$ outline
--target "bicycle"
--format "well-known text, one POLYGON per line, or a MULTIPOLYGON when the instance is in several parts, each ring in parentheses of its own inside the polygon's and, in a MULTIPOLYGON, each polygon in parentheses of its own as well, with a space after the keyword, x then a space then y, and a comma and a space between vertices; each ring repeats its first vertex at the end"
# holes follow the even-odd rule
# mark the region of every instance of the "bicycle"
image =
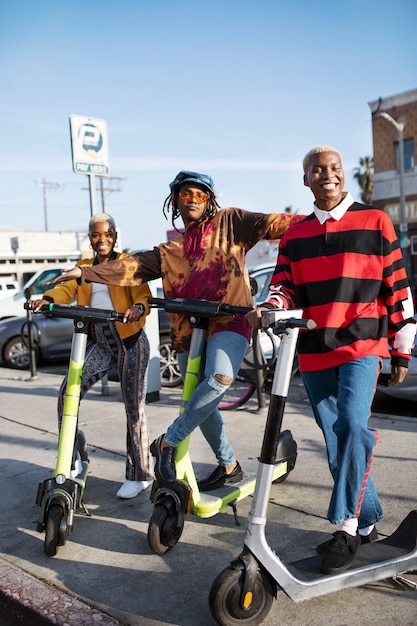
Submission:
MULTIPOLYGON (((258 408, 263 408, 266 404, 265 395, 270 395, 281 340, 269 328, 261 331, 254 329, 252 337, 252 341, 246 353, 237 376, 221 400, 219 408, 223 410, 235 410, 246 404, 257 391, 258 408)), ((298 361, 295 356, 291 374, 292 378, 298 371, 298 361)))

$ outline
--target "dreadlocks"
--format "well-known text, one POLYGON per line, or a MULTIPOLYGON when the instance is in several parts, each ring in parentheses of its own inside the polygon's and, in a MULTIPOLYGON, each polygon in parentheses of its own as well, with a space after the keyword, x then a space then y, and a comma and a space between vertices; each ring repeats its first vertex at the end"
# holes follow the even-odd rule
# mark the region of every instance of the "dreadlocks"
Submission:
MULTIPOLYGON (((176 231, 180 233, 180 231, 175 224, 175 220, 180 216, 180 212, 177 206, 178 202, 178 188, 166 197, 163 206, 163 213, 166 219, 168 219, 168 214, 171 209, 172 215, 171 224, 176 231)), ((221 207, 218 203, 212 191, 205 189, 209 195, 209 205, 200 218, 200 223, 201 223, 214 216, 221 207)))

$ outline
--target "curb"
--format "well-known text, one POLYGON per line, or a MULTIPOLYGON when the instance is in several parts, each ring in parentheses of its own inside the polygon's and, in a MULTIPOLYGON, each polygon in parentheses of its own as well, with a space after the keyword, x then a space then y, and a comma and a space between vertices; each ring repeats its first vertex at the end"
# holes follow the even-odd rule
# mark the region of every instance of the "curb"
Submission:
POLYGON ((17 624, 24 626, 120 626, 122 623, 113 619, 107 615, 71 596, 23 572, 6 561, 0 559, 0 616, 11 620, 11 624, 17 624))

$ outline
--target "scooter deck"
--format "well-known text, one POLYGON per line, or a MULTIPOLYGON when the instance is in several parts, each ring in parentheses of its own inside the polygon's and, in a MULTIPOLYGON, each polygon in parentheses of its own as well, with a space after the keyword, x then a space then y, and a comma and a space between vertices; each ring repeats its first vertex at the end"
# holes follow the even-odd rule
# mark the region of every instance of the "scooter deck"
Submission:
MULTIPOLYGON (((417 511, 411 511, 393 534, 386 538, 381 540, 359 546, 353 562, 349 568, 349 573, 356 569, 371 567, 376 564, 394 560, 403 560, 406 564, 403 570, 399 564, 398 573, 410 571, 417 568, 417 511), (412 558, 412 563, 408 563, 407 554, 412 558)), ((305 582, 312 581, 324 575, 320 573, 320 562, 324 556, 316 555, 300 560, 285 564, 289 571, 297 578, 305 582)))
MULTIPOLYGON (((243 479, 236 483, 229 485, 225 485, 215 490, 208 492, 199 492, 199 499, 192 505, 192 513, 202 518, 207 518, 212 517, 232 504, 250 495, 252 495, 255 489, 259 461, 257 459, 253 459, 242 465, 243 479)), ((273 481, 287 474, 289 470, 287 461, 283 461, 275 465, 273 473, 273 481)))

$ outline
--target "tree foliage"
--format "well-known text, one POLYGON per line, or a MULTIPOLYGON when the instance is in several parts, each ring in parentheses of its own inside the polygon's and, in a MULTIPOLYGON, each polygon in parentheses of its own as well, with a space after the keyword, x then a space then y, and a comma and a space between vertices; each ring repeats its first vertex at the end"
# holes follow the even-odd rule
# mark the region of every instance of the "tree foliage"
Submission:
POLYGON ((373 157, 369 156, 359 158, 359 167, 356 167, 353 171, 353 175, 361 190, 361 199, 364 204, 371 205, 373 201, 374 187, 373 177, 374 169, 374 162, 373 157))

